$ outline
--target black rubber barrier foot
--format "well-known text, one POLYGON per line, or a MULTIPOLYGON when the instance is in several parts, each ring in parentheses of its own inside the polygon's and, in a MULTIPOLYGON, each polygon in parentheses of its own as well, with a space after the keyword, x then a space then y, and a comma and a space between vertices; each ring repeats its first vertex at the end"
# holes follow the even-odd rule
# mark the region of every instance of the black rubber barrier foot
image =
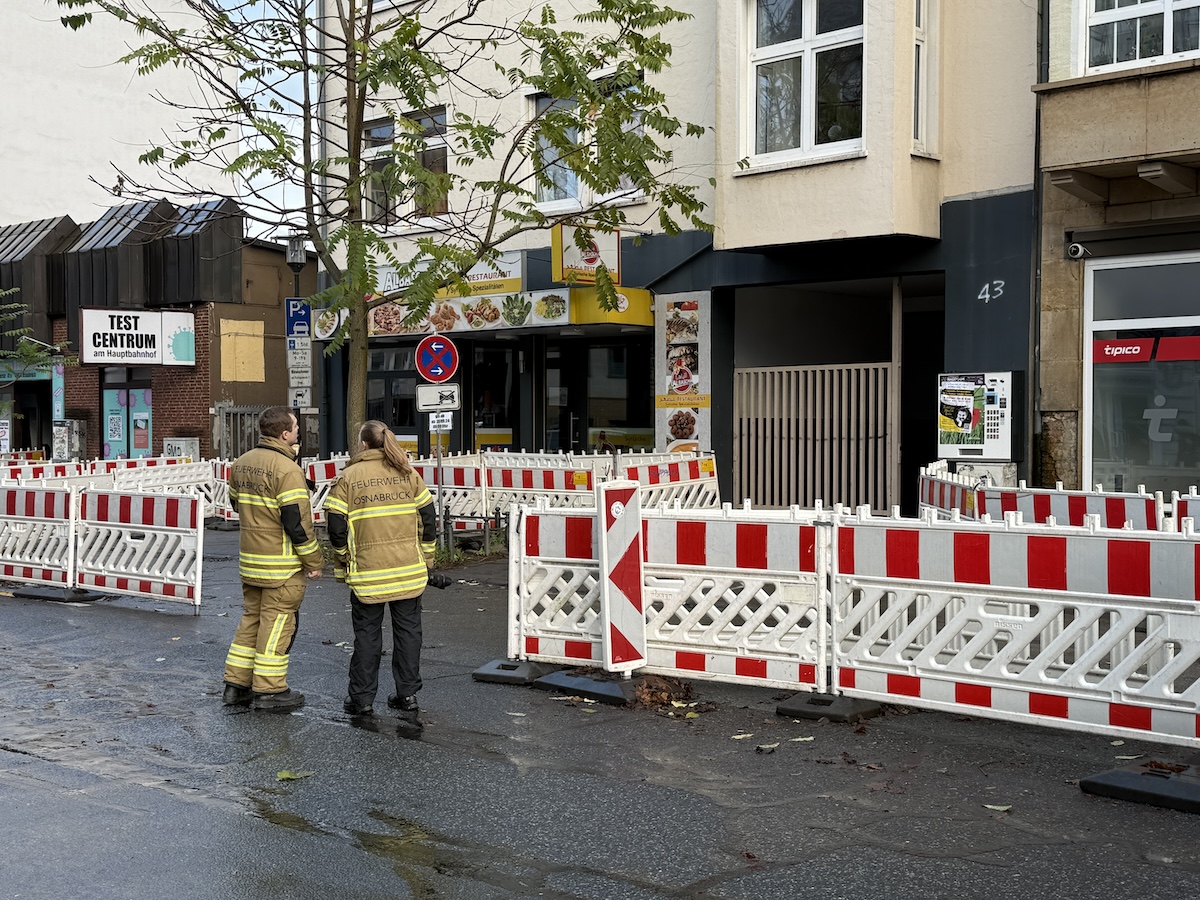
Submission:
POLYGON ((13 590, 12 594, 15 598, 53 601, 58 602, 94 602, 102 599, 105 595, 98 591, 36 585, 17 588, 13 590))
POLYGON ((836 722, 850 723, 880 715, 882 711, 881 704, 871 701, 828 694, 808 693, 799 693, 779 704, 776 709, 777 715, 795 718, 816 720, 823 718, 836 722))
POLYGON ((1114 799, 1136 802, 1192 813, 1200 813, 1200 767, 1159 760, 1150 760, 1080 779, 1079 786, 1084 792, 1114 799))
POLYGON ((642 682, 642 678, 636 678, 615 680, 611 678, 597 677, 564 671, 557 671, 536 679, 533 683, 533 687, 544 690, 557 691, 615 705, 630 705, 634 700, 637 686, 642 682))
POLYGON ((529 685, 538 679, 562 668, 551 664, 528 661, 498 659, 490 662, 473 671, 472 676, 474 680, 482 682, 529 685))

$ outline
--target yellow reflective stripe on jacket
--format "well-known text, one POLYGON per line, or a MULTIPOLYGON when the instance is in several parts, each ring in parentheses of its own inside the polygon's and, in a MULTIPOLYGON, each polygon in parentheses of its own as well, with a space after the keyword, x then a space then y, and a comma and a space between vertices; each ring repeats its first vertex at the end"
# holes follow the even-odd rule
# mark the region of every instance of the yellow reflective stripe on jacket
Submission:
POLYGON ((381 518, 396 515, 415 515, 419 507, 415 504, 396 504, 394 505, 366 507, 351 512, 348 517, 351 522, 356 522, 360 520, 374 518, 381 518))
POLYGON ((272 497, 268 497, 252 494, 239 494, 238 499, 239 505, 254 506, 278 510, 281 505, 272 497))
POLYGON ((234 668, 253 669, 254 661, 256 652, 254 648, 235 644, 231 644, 226 661, 226 665, 234 668))
POLYGON ((331 511, 345 515, 348 508, 346 502, 327 493, 324 505, 326 512, 331 511))
POLYGON ((308 499, 308 495, 306 487, 301 489, 295 489, 280 493, 276 499, 280 507, 295 503, 308 499))
POLYGON ((433 500, 432 495, 427 488, 419 493, 417 497, 414 500, 414 505, 418 508, 422 507, 433 500))

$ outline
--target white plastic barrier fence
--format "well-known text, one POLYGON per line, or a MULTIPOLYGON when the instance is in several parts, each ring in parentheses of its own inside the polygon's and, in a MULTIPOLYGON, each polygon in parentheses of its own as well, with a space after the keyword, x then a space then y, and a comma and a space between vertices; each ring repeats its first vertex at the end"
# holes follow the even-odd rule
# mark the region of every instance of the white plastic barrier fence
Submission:
POLYGON ((140 457, 103 460, 98 459, 82 465, 90 466, 90 472, 94 474, 110 474, 119 469, 134 468, 150 468, 160 466, 174 465, 191 462, 190 458, 184 457, 140 457))
POLYGON ((0 488, 0 578, 17 582, 65 587, 73 583, 75 519, 72 513, 72 495, 70 490, 16 487, 0 488))
POLYGON ((1196 486, 1191 486, 1187 494, 1181 494, 1177 491, 1172 493, 1172 510, 1174 530, 1180 530, 1184 519, 1189 518, 1195 519, 1200 518, 1200 494, 1198 494, 1196 486))
MULTIPOLYGON (((1015 512, 1002 522, 887 518, 793 509, 785 512, 725 509, 715 512, 663 508, 644 512, 644 588, 648 662, 642 671, 808 690, 826 690, 826 664, 832 665, 834 691, 850 696, 1098 733, 1200 747, 1200 540, 1187 522, 1180 533, 1103 529, 1098 515, 1087 518, 1086 527, 1022 523, 1015 512)), ((510 656, 555 663, 601 665, 607 624, 601 604, 597 512, 541 507, 516 510, 510 547, 510 656)))
POLYGON ((1015 488, 980 485, 977 480, 947 473, 936 467, 926 467, 920 474, 919 499, 922 510, 933 509, 945 520, 953 510, 968 518, 978 519, 987 514, 998 520, 1011 512, 1020 512, 1025 522, 1047 523, 1052 517, 1057 524, 1081 526, 1089 516, 1100 516, 1102 527, 1157 531, 1164 530, 1165 508, 1162 493, 1151 495, 1142 490, 1136 493, 1105 493, 1098 484, 1093 492, 1064 490, 1060 482, 1055 489, 1028 488, 1023 481, 1015 488))
POLYGON ((227 523, 239 521, 239 517, 232 505, 229 490, 229 480, 232 461, 224 459, 218 459, 211 462, 212 467, 214 488, 213 495, 213 516, 227 523))
POLYGON ((72 463, 28 463, 26 464, 0 466, 0 479, 19 481, 26 481, 47 478, 77 476, 88 471, 88 464, 72 463))
MULTIPOLYGON (((215 515, 216 486, 211 463, 206 461, 194 462, 184 462, 162 466, 115 469, 111 474, 111 489, 118 491, 138 491, 158 493, 187 494, 201 497, 204 502, 203 517, 215 515)), ((97 482, 94 487, 101 488, 101 484, 97 482)))
POLYGON ((75 569, 77 586, 111 590, 120 593, 189 603, 198 609, 201 603, 203 545, 203 498, 157 494, 104 492, 88 490, 81 493, 77 533, 75 569))
POLYGON ((45 451, 40 449, 27 449, 8 450, 0 454, 0 464, 7 464, 14 461, 18 463, 44 461, 46 457, 45 451))
MULTIPOLYGON (((702 511, 663 508, 643 511, 647 672, 802 690, 825 690, 827 658, 822 579, 815 564, 829 529, 818 530, 814 512, 737 509, 702 511)), ((603 659, 604 624, 600 604, 599 522, 595 511, 523 506, 516 511, 510 545, 510 657, 555 663, 599 665, 603 659)))
POLYGON ((333 482, 349 460, 349 455, 337 455, 328 460, 321 460, 310 464, 304 467, 305 476, 313 485, 310 501, 314 524, 325 524, 324 503, 333 482))
POLYGON ((643 508, 679 502, 682 507, 699 509, 720 507, 720 496, 714 459, 709 457, 672 461, 664 461, 624 467, 620 470, 622 477, 639 482, 643 508))
POLYGON ((1200 685, 1192 668, 1200 658, 1200 544, 1193 533, 1141 535, 1100 530, 1095 518, 1087 529, 1016 524, 1016 516, 1001 524, 872 518, 863 510, 857 518, 835 518, 832 564, 833 653, 838 691, 850 696, 1099 733, 1200 746, 1200 685))

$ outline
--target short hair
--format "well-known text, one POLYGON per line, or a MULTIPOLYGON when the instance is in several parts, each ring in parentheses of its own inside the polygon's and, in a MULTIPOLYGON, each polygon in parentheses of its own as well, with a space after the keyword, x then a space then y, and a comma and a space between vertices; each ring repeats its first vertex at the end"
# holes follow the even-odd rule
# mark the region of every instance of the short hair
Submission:
POLYGON ((260 414, 258 422, 260 435, 268 437, 280 438, 285 432, 292 430, 292 420, 294 413, 291 408, 282 406, 274 406, 266 409, 260 414))

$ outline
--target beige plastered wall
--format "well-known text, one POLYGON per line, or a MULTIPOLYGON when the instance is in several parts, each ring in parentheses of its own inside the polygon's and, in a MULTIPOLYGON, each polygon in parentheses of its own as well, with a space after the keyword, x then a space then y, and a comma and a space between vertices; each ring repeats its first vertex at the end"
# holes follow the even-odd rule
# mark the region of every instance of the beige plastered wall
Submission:
MULTIPOLYGON (((694 18, 664 27, 662 36, 672 47, 671 65, 659 73, 646 72, 646 79, 665 93, 670 114, 683 121, 701 125, 706 133, 698 138, 680 136, 666 143, 675 156, 669 166, 658 169, 664 179, 695 186, 708 211, 701 216, 711 222, 716 193, 709 180, 714 176, 717 76, 714 64, 718 36, 715 9, 721 3, 705 2, 678 5, 694 18)), ((446 104, 448 119, 458 110, 482 121, 493 121, 504 135, 516 134, 532 117, 532 93, 522 86, 510 87, 495 66, 522 66, 518 46, 501 46, 491 55, 483 54, 464 71, 465 79, 506 92, 501 99, 482 101, 461 93, 439 98, 446 104)), ((489 0, 480 18, 489 22, 513 22, 540 15, 541 0, 489 0)), ((624 203, 627 219, 639 233, 661 233, 655 205, 642 201, 624 203)), ((428 230, 411 228, 389 232, 388 241, 399 259, 410 258, 415 251, 415 241, 430 234, 428 230)), ((585 11, 585 5, 559 0, 550 4, 556 8, 561 27, 588 33, 595 25, 573 21, 574 13, 585 11)), ((548 247, 551 238, 548 231, 529 231, 510 240, 501 249, 518 250, 548 247)), ((463 172, 473 183, 499 177, 499 161, 480 160, 463 172)), ((462 210, 471 202, 479 222, 489 212, 462 190, 451 197, 451 209, 462 210)), ((366 114, 366 121, 386 115, 389 97, 375 96, 366 114)), ((496 145, 496 157, 504 157, 508 144, 504 139, 496 145)), ((452 147, 449 162, 452 172, 455 164, 452 147)), ((684 230, 694 227, 684 220, 679 221, 684 230)), ((442 0, 446 10, 458 5, 442 0)))
MULTIPOLYGON (((1085 294, 1085 262, 1066 259, 1066 233, 1075 229, 1103 226, 1132 225, 1185 217, 1200 217, 1200 199, 1195 195, 1173 195, 1135 176, 1138 162, 1146 160, 1175 160, 1194 164, 1200 153, 1200 134, 1192 116, 1180 112, 1191 109, 1200 87, 1200 66, 1179 63, 1116 74, 1059 80, 1040 88, 1043 145, 1042 164, 1045 173, 1041 253, 1039 400, 1042 434, 1040 445, 1041 482, 1048 485, 1061 480, 1068 488, 1083 488, 1081 430, 1085 426, 1083 393, 1085 294), (1108 178, 1109 201, 1090 203, 1049 185, 1050 172, 1076 169, 1108 178)), ((1070 73, 1071 66, 1052 63, 1052 71, 1070 73)))
POLYGON ((930 90, 931 138, 922 152, 914 152, 911 129, 914 82, 914 9, 912 0, 867 0, 865 22, 864 157, 796 166, 774 171, 740 172, 736 164, 751 149, 738 124, 748 101, 744 3, 732 0, 717 5, 721 33, 740 37, 722 43, 718 60, 718 208, 716 244, 719 248, 765 246, 873 235, 906 234, 940 237, 940 206, 945 199, 1003 193, 1028 188, 1034 177, 1034 99, 1028 90, 1036 74, 1036 8, 1024 3, 982 5, 941 0, 931 5, 934 15, 927 39, 927 62, 932 62, 933 83, 930 90))

